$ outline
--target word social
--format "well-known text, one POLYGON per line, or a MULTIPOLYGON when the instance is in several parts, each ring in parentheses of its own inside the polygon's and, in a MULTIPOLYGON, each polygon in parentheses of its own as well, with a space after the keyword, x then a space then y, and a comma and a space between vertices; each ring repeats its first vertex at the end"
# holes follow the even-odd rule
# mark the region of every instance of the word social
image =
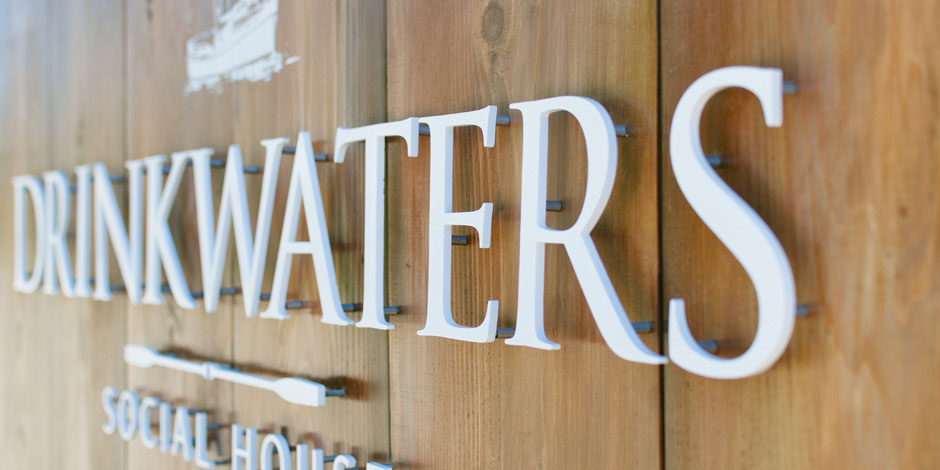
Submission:
MULTIPOLYGON (((124 441, 130 441, 138 434, 144 447, 152 449, 158 448, 163 453, 182 457, 186 462, 194 462, 199 468, 213 468, 219 465, 231 463, 233 470, 249 470, 278 468, 282 470, 324 470, 326 462, 332 462, 332 470, 353 469, 356 465, 356 459, 352 455, 344 454, 327 457, 322 449, 311 449, 306 443, 291 447, 284 435, 275 433, 267 434, 258 445, 258 429, 246 428, 239 424, 231 424, 231 460, 217 460, 208 458, 208 436, 210 430, 217 431, 221 425, 209 422, 207 413, 182 407, 172 408, 170 403, 151 397, 140 398, 136 393, 129 391, 118 392, 117 388, 108 386, 102 391, 101 402, 108 420, 103 426, 104 433, 111 435, 117 432, 124 441), (158 418, 155 436, 152 420, 154 412, 158 418), (296 458, 292 467, 292 448, 296 458), (275 453, 279 466, 274 468, 275 453)), ((366 470, 388 470, 392 468, 389 464, 368 462, 366 470)))

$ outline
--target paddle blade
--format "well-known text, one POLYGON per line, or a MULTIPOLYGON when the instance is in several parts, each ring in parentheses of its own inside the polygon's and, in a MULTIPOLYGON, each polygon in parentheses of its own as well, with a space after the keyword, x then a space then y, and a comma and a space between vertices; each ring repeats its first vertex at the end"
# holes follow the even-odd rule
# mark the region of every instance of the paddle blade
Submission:
POLYGON ((326 389, 324 385, 303 379, 297 378, 284 378, 274 381, 272 389, 285 400, 292 403, 308 406, 318 407, 325 405, 325 397, 326 389))
POLYGON ((146 368, 150 367, 155 364, 155 360, 159 353, 155 350, 146 346, 131 344, 126 344, 124 350, 124 362, 135 367, 146 368))

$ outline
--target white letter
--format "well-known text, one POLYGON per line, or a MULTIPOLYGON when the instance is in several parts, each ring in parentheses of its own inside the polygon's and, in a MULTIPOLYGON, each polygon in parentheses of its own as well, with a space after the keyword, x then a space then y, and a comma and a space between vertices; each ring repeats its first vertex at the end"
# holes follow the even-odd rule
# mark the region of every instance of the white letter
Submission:
POLYGON ((195 422, 196 420, 195 443, 196 451, 195 462, 198 467, 205 468, 211 468, 215 467, 215 462, 207 458, 208 420, 208 415, 204 412, 197 412, 195 422))
POLYGON ((746 352, 736 358, 726 359, 713 356, 699 346, 689 330, 682 299, 671 299, 669 305, 669 355, 677 365, 693 373, 712 378, 729 379, 746 377, 765 371, 776 361, 786 348, 792 332, 796 311, 794 279, 786 254, 771 230, 748 204, 730 189, 710 167, 701 147, 699 132, 701 114, 706 104, 713 95, 725 88, 740 87, 748 90, 757 96, 763 107, 766 125, 778 128, 782 123, 782 70, 753 67, 726 67, 709 72, 695 81, 682 96, 676 108, 671 127, 670 140, 671 165, 680 189, 696 213, 741 264, 754 284, 758 305, 758 327, 752 344, 746 352))
POLYGON ((45 239, 44 195, 40 179, 34 176, 26 175, 12 178, 14 197, 14 282, 13 286, 15 290, 28 293, 33 292, 37 289, 42 279, 46 244, 45 239), (32 273, 28 273, 26 269, 27 260, 26 193, 28 193, 33 203, 33 219, 36 227, 35 240, 35 247, 36 253, 32 273))
POLYGON ((104 432, 109 435, 113 434, 117 428, 115 399, 118 395, 118 389, 112 386, 107 386, 102 390, 101 401, 102 405, 108 419, 108 420, 102 427, 104 432))
POLYGON ((157 155, 138 160, 146 163, 148 176, 146 262, 146 287, 143 299, 144 304, 163 305, 161 269, 161 264, 165 272, 168 284, 175 301, 182 308, 191 309, 197 306, 191 295, 167 221, 169 215, 189 159, 193 155, 212 155, 212 149, 197 149, 173 154, 171 168, 164 187, 163 180, 163 167, 166 157, 162 155, 157 155))
POLYGON ((364 278, 362 319, 355 326, 379 329, 391 329, 395 326, 386 321, 384 315, 384 220, 385 198, 385 137, 398 136, 405 139, 409 156, 414 157, 418 156, 418 119, 408 118, 400 121, 378 124, 349 129, 339 127, 336 133, 334 159, 338 163, 343 163, 348 145, 354 142, 365 141, 365 155, 364 248, 364 278))
POLYGON ((498 300, 488 300, 483 322, 478 327, 463 327, 454 321, 451 309, 452 245, 452 226, 461 225, 473 227, 478 232, 480 248, 488 248, 490 244, 493 203, 483 203, 480 209, 473 212, 452 212, 453 174, 453 129, 457 126, 472 125, 481 128, 485 147, 493 147, 495 140, 496 106, 489 106, 476 111, 423 118, 421 122, 427 123, 430 130, 431 148, 429 214, 428 298, 426 326, 416 334, 426 336, 435 336, 471 342, 491 342, 495 340, 498 314, 498 300))
POLYGON ((147 448, 156 448, 161 442, 153 436, 151 428, 151 418, 152 410, 159 407, 161 401, 153 397, 145 397, 141 402, 138 417, 139 430, 142 443, 147 448))
POLYGON ((366 465, 366 470, 391 470, 393 469, 392 465, 388 464, 383 464, 372 462, 368 462, 366 465))
POLYGON ((257 466, 257 429, 248 427, 244 432, 242 426, 238 424, 232 424, 231 460, 233 470, 256 470, 257 466), (239 442, 244 433, 244 445, 242 446, 239 442))
POLYGON ((75 168, 76 180, 76 229, 75 248, 76 252, 75 271, 75 284, 74 293, 76 297, 92 297, 92 292, 90 286, 90 251, 91 229, 91 203, 92 181, 92 165, 83 165, 75 168))
POLYGON ((276 434, 268 434, 263 440, 261 446, 261 470, 272 470, 273 466, 273 454, 276 449, 279 460, 279 470, 291 470, 290 451, 290 447, 288 442, 282 435, 276 434))
POLYGON ((160 451, 166 454, 170 452, 170 448, 172 437, 171 433, 172 429, 172 412, 171 405, 166 402, 161 402, 159 406, 159 422, 160 444, 160 451))
POLYGON ((611 193, 616 173, 617 148, 616 137, 610 117, 600 104, 588 98, 566 96, 512 104, 509 108, 521 110, 523 118, 523 152, 521 196, 520 247, 518 305, 515 334, 505 344, 557 350, 560 346, 545 337, 543 313, 544 291, 544 264, 545 244, 562 244, 565 248, 594 319, 606 343, 620 358, 641 363, 662 364, 667 359, 648 349, 635 332, 619 300, 591 238, 590 233, 602 214, 611 193), (584 134, 587 158, 587 183, 582 211, 573 225, 565 230, 554 230, 545 225, 548 142, 548 119, 551 112, 568 111, 578 122, 584 134))
POLYGON ((311 141, 308 132, 299 132, 297 146, 287 198, 278 255, 268 308, 261 314, 261 318, 285 319, 290 317, 284 310, 293 254, 312 254, 322 313, 321 322, 337 325, 348 325, 353 323, 343 312, 340 300, 317 173, 314 161, 311 141), (303 203, 309 240, 301 242, 295 241, 301 202, 303 203))
POLYGON ((124 440, 129 441, 137 431, 137 423, 139 404, 139 399, 136 394, 130 391, 125 391, 120 394, 117 407, 117 416, 118 430, 120 435, 124 440))
POLYGON ((106 301, 111 300, 109 273, 108 244, 109 237, 113 243, 115 255, 122 275, 127 294, 132 304, 139 304, 142 289, 141 276, 141 252, 142 222, 141 215, 142 195, 141 190, 143 167, 140 161, 130 161, 125 164, 128 170, 128 189, 129 219, 127 231, 125 229, 122 217, 110 180, 106 166, 102 163, 95 163, 93 167, 95 200, 94 204, 95 234, 95 259, 96 273, 94 299, 106 301))
POLYGON ((190 427, 189 410, 185 407, 180 406, 176 410, 172 441, 171 447, 170 451, 172 455, 179 455, 182 449, 184 461, 192 462, 194 456, 193 443, 193 435, 190 427))
POLYGON ((67 174, 60 171, 50 171, 43 174, 45 185, 45 228, 46 236, 44 284, 43 291, 47 294, 55 294, 59 292, 57 280, 61 283, 63 294, 67 297, 74 297, 74 280, 72 276, 70 256, 66 242, 66 231, 69 225, 71 196, 67 174))
POLYGON ((311 449, 312 470, 325 470, 325 455, 323 449, 311 449))
POLYGON ((208 157, 204 158, 194 158, 194 170, 197 217, 203 280, 204 300, 206 312, 214 312, 217 308, 228 246, 230 228, 234 227, 237 259, 241 278, 241 289, 247 318, 255 317, 257 313, 271 227, 272 212, 283 147, 289 140, 282 138, 261 140, 266 152, 259 205, 259 213, 253 242, 251 235, 251 218, 248 205, 242 156, 239 147, 235 145, 229 147, 220 204, 218 226, 213 221, 214 206, 208 157), (215 237, 211 234, 215 225, 215 237))
POLYGON ((333 462, 332 469, 335 470, 345 470, 353 468, 356 464, 356 459, 351 455, 345 454, 341 454, 336 456, 333 462))
POLYGON ((295 448, 296 456, 296 470, 310 470, 310 457, 307 453, 308 447, 306 444, 302 444, 298 443, 295 448))

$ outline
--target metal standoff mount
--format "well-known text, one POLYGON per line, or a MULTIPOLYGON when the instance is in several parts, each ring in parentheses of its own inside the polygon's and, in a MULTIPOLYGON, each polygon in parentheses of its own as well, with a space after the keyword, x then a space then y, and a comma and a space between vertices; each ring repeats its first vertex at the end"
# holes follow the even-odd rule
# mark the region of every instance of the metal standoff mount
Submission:
POLYGON ((329 390, 322 384, 298 377, 290 377, 275 379, 244 373, 235 368, 212 362, 197 362, 180 359, 171 354, 162 354, 147 346, 127 344, 124 350, 124 361, 129 365, 142 368, 147 368, 156 366, 202 376, 206 380, 220 380, 274 392, 287 402, 316 407, 325 405, 325 397, 330 396, 345 396, 345 390, 329 390))
MULTIPOLYGON (((243 167, 244 174, 260 174, 263 170, 263 166, 257 165, 248 165, 243 167)), ((209 160, 210 168, 224 168, 226 163, 225 159, 213 158, 209 160)), ((108 179, 113 183, 124 183, 126 179, 125 175, 121 174, 111 174, 108 179)), ((324 162, 329 161, 329 154, 315 153, 313 155, 315 161, 320 162, 324 162)), ((296 154, 296 146, 284 146, 282 152, 285 154, 296 154)), ((497 125, 508 125, 508 116, 497 116, 497 125), (505 124, 501 124, 500 118, 506 118, 505 124)), ((162 167, 162 172, 167 175, 172 167, 171 163, 162 167)), ((73 193, 77 192, 77 185, 70 185, 69 190, 73 193)), ((191 166, 193 161, 187 161, 187 166, 191 166)))
MULTIPOLYGON (((108 176, 111 183, 123 183, 126 181, 126 177, 122 174, 112 174, 108 176)), ((69 190, 72 194, 77 192, 77 185, 73 185, 69 184, 69 190)))
POLYGON ((546 203, 546 211, 551 212, 559 212, 563 210, 563 202, 559 200, 547 200, 546 203))
MULTIPOLYGON (((343 303, 342 306, 344 312, 354 312, 362 310, 362 303, 343 303)), ((400 307, 396 306, 384 306, 383 309, 385 315, 395 315, 400 313, 400 307)))
MULTIPOLYGON (((313 155, 315 161, 322 162, 328 161, 330 155, 321 153, 314 153, 313 155)), ((282 152, 285 154, 296 154, 296 146, 284 146, 282 152)))
MULTIPOLYGON (((636 332, 640 334, 646 334, 655 331, 655 327, 653 322, 632 322, 631 324, 636 332)), ((496 334, 496 338, 507 338, 513 336, 515 331, 515 327, 507 327, 503 328, 497 328, 496 334)))
MULTIPOLYGON (((260 174, 263 170, 263 166, 259 165, 252 165, 248 166, 244 166, 242 171, 246 174, 260 174)), ((322 153, 314 153, 313 155, 314 161, 319 162, 325 162, 329 161, 329 155, 322 153)), ((296 146, 284 146, 282 149, 282 153, 287 154, 296 154, 296 146)))
MULTIPOLYGON (((285 302, 285 309, 295 309, 312 307, 315 302, 304 300, 294 300, 285 302)), ((342 306, 344 312, 353 312, 362 310, 362 303, 344 303, 342 306)), ((384 306, 384 313, 387 315, 394 315, 400 313, 400 308, 397 306, 384 306)), ((271 294, 267 292, 260 294, 260 300, 265 301, 270 301, 271 294)))
POLYGON ((714 340, 704 340, 702 341, 698 341, 699 346, 703 349, 713 354, 718 352, 719 348, 719 343, 714 340))
POLYGON ((633 130, 629 128, 625 125, 616 125, 614 126, 615 134, 619 137, 629 137, 630 135, 630 131, 633 130))
POLYGON ((804 318, 810 315, 814 310, 812 306, 808 304, 803 303, 797 304, 796 309, 796 318, 804 318))
MULTIPOLYGON (((506 115, 497 115, 496 117, 495 124, 498 126, 510 126, 510 116, 506 115)), ((419 123, 419 135, 430 135, 430 129, 427 124, 419 123)))
MULTIPOLYGON (((223 287, 219 289, 220 295, 235 295, 241 293, 240 288, 236 287, 223 287)), ((117 292, 126 292, 126 286, 118 284, 109 286, 109 288, 112 293, 117 292)), ((191 291, 191 296, 195 299, 199 299, 204 297, 203 291, 191 291)), ((167 284, 161 284, 161 293, 171 293, 171 287, 167 284)), ((90 278, 89 281, 94 282, 94 278, 90 278)))
MULTIPOLYGON (((209 162, 210 168, 223 168, 225 165, 225 160, 221 159, 210 159, 209 162)), ((163 166, 163 173, 168 174, 172 167, 171 163, 163 166)), ((191 166, 193 161, 189 160, 187 162, 187 166, 191 166)))

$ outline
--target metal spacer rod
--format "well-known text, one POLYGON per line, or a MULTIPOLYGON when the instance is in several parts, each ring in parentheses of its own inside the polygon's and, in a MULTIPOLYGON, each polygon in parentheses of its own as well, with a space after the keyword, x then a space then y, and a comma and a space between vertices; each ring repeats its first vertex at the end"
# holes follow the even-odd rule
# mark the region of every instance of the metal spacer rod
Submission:
POLYGON ((713 340, 705 340, 703 341, 698 341, 699 346, 711 353, 716 353, 719 349, 719 345, 717 341, 713 340))
MULTIPOLYGON (((640 334, 650 333, 655 331, 655 324, 652 322, 632 322, 632 325, 636 332, 640 334)), ((497 328, 496 338, 505 338, 513 336, 516 328, 510 327, 504 328, 497 328)))
POLYGON ((800 318, 804 318, 811 314, 813 310, 812 306, 808 304, 797 304, 796 309, 796 317, 800 318))
MULTIPOLYGON (((324 162, 328 161, 328 155, 321 153, 314 153, 314 161, 324 162)), ((296 146, 284 146, 282 150, 283 154, 296 154, 296 146)))
POLYGON ((716 155, 707 155, 706 159, 711 167, 716 169, 724 167, 724 161, 723 157, 716 155))
POLYGON ((644 334, 651 333, 655 331, 655 322, 632 322, 632 326, 638 334, 644 334))
MULTIPOLYGON (((342 306, 344 312, 354 312, 362 310, 362 303, 343 303, 342 306)), ((394 315, 400 313, 400 307, 396 306, 385 306, 383 310, 385 315, 394 315)))
MULTIPOLYGON (((497 115, 496 117, 495 124, 498 126, 510 126, 510 116, 504 115, 497 115)), ((428 125, 420 122, 419 127, 419 135, 430 135, 430 129, 428 125)))

